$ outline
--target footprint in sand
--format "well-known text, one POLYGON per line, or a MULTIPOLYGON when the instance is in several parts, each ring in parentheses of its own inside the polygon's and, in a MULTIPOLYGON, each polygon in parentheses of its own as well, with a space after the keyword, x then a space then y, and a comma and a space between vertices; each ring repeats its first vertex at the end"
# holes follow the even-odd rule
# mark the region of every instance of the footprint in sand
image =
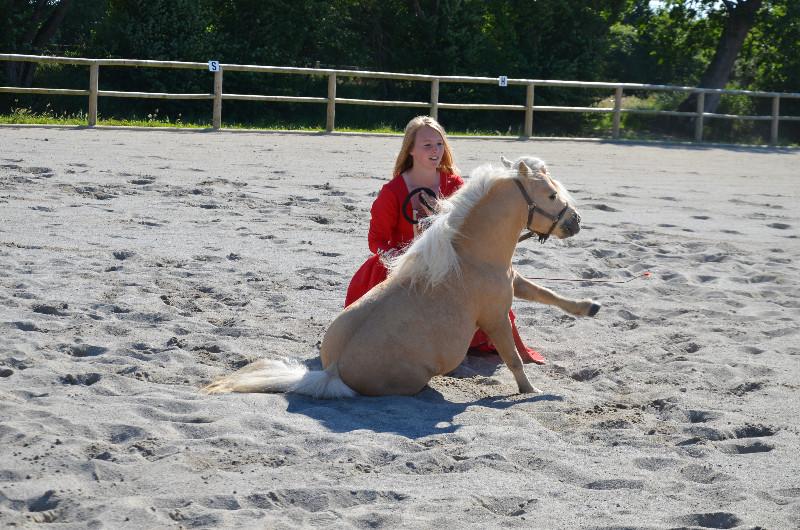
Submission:
POLYGON ((576 381, 581 382, 589 381, 598 377, 601 373, 600 369, 590 367, 588 368, 584 368, 575 372, 570 375, 571 378, 576 381))
POLYGON ((66 316, 69 314, 64 311, 68 308, 68 304, 64 303, 59 304, 36 304, 32 306, 32 311, 36 313, 55 316, 66 316))
POLYGON ((711 467, 703 465, 690 465, 680 469, 680 474, 689 481, 701 484, 709 484, 729 480, 731 476, 713 470, 711 467))
POLYGON ((781 230, 785 230, 791 228, 791 225, 790 225, 783 223, 771 223, 766 225, 768 226, 768 227, 781 230))
POLYGON ((30 332, 39 332, 46 333, 47 331, 40 328, 34 323, 30 321, 17 321, 9 323, 13 327, 21 331, 30 332))
POLYGON ((638 320, 641 318, 639 316, 627 310, 623 309, 617 312, 618 315, 623 319, 627 321, 631 321, 638 320))
POLYGON ((592 249, 591 252, 592 255, 597 258, 618 257, 622 257, 621 253, 615 250, 607 249, 592 249))
POLYGON ((74 344, 76 345, 62 346, 60 350, 72 356, 81 358, 86 357, 93 357, 101 355, 108 352, 110 350, 105 347, 86 344, 74 344))
POLYGON ((588 483, 584 487, 588 489, 597 490, 612 490, 621 489, 642 490, 644 487, 644 482, 640 480, 616 479, 606 479, 604 480, 600 480, 588 483))
POLYGON ((759 441, 755 441, 751 442, 747 442, 742 444, 731 444, 719 447, 720 451, 730 454, 737 454, 741 455, 758 453, 769 452, 773 450, 775 446, 759 441))
POLYGON ((699 275, 696 277, 699 283, 707 283, 716 281, 718 278, 717 276, 709 275, 699 275))
POLYGON ((744 522, 739 518, 730 512, 715 512, 711 513, 702 513, 692 514, 674 519, 673 524, 682 525, 693 527, 697 527, 719 529, 728 529, 740 526, 744 522))
POLYGON ((656 457, 645 457, 643 458, 638 458, 634 460, 634 464, 637 468, 650 471, 658 471, 679 465, 680 460, 674 458, 656 457))
POLYGON ((690 423, 704 423, 717 420, 721 418, 723 414, 715 412, 702 410, 687 410, 687 418, 690 423))
POLYGON ((592 204, 588 204, 583 208, 588 209, 593 209, 602 211, 607 212, 619 212, 619 210, 605 204, 599 203, 594 203, 592 204))
POLYGON ((729 390, 731 394, 741 397, 748 393, 756 391, 761 389, 766 385, 762 382, 751 382, 753 381, 740 384, 734 387, 729 390))
POLYGON ((143 186, 152 184, 156 181, 156 177, 147 175, 145 176, 140 176, 128 174, 121 174, 121 176, 132 176, 137 177, 127 181, 131 184, 139 186, 143 186))
POLYGON ((271 510, 283 510, 296 507, 315 512, 325 509, 329 510, 360 506, 364 507, 377 502, 396 502, 408 499, 408 495, 392 491, 362 490, 323 488, 308 489, 300 488, 296 489, 281 489, 261 494, 247 496, 247 503, 257 508, 271 510))
POLYGON ((683 351, 687 353, 694 353, 698 351, 703 347, 693 342, 691 342, 689 343, 683 347, 683 351))
POLYGON ((33 497, 22 503, 17 503, 26 506, 27 510, 33 514, 32 518, 34 522, 41 523, 49 523, 58 521, 57 513, 54 510, 59 506, 60 500, 54 490, 49 490, 39 496, 33 497))
POLYGON ((518 517, 524 515, 529 512, 535 512, 539 501, 537 499, 512 496, 507 497, 475 496, 474 498, 478 505, 497 516, 512 517, 518 517))
POLYGON ((76 375, 68 374, 60 378, 59 381, 63 384, 71 385, 90 386, 101 380, 101 374, 97 373, 89 373, 76 375))

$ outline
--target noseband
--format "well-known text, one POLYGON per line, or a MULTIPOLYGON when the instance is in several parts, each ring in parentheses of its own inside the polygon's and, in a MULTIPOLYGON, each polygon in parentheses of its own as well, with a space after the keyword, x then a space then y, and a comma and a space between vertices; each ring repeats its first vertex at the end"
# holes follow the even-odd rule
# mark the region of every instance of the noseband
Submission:
POLYGON ((544 243, 548 239, 568 208, 569 208, 569 203, 556 215, 550 214, 539 208, 538 211, 540 214, 553 221, 552 225, 546 234, 542 234, 534 231, 530 227, 533 220, 534 213, 537 211, 537 207, 524 187, 520 180, 515 178, 514 181, 518 187, 528 205, 528 216, 526 226, 528 233, 519 236, 518 243, 526 240, 536 235, 540 243, 544 243))

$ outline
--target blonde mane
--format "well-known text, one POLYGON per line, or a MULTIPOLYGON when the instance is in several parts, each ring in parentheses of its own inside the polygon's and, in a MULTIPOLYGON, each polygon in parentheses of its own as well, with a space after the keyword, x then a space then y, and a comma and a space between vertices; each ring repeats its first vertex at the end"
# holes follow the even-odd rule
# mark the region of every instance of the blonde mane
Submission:
MULTIPOLYGON (((487 163, 477 168, 472 172, 468 181, 462 188, 448 199, 441 199, 438 204, 437 213, 423 220, 425 230, 403 253, 386 260, 389 276, 403 280, 409 279, 412 285, 420 285, 424 288, 431 288, 441 283, 451 274, 461 275, 459 259, 453 245, 454 240, 470 211, 489 191, 498 180, 515 177, 518 171, 487 163)), ((542 168, 544 163, 540 161, 542 168)))
MULTIPOLYGON (((410 280, 411 285, 429 289, 443 282, 450 274, 461 275, 459 259, 453 244, 468 214, 499 180, 517 177, 520 162, 524 162, 533 175, 547 172, 546 164, 541 159, 530 157, 521 157, 512 162, 503 159, 504 167, 493 164, 483 164, 472 172, 468 181, 462 188, 448 199, 442 199, 438 202, 437 213, 421 221, 424 227, 422 234, 414 240, 404 253, 384 258, 390 277, 402 280, 410 280)), ((551 178, 561 197, 570 204, 575 205, 569 193, 559 181, 551 178)))

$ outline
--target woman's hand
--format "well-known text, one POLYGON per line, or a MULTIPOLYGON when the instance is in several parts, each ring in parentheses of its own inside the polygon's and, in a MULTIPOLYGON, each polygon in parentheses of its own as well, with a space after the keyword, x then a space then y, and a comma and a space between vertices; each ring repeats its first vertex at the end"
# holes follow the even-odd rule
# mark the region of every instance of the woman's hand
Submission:
MULTIPOLYGON (((428 206, 424 201, 419 201, 418 208, 414 209, 412 214, 415 221, 420 221, 430 216, 434 213, 428 206)), ((419 222, 413 225, 414 237, 417 237, 423 232, 426 225, 424 222, 419 222)))

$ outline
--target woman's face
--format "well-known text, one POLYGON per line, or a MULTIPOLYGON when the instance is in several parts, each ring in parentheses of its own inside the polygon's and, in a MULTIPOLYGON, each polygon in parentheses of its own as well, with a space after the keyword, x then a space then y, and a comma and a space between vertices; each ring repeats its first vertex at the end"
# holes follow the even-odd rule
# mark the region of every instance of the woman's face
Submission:
POLYGON ((444 153, 444 142, 439 132, 428 126, 424 126, 416 131, 415 136, 414 144, 409 153, 413 160, 413 167, 419 169, 437 169, 444 153))

